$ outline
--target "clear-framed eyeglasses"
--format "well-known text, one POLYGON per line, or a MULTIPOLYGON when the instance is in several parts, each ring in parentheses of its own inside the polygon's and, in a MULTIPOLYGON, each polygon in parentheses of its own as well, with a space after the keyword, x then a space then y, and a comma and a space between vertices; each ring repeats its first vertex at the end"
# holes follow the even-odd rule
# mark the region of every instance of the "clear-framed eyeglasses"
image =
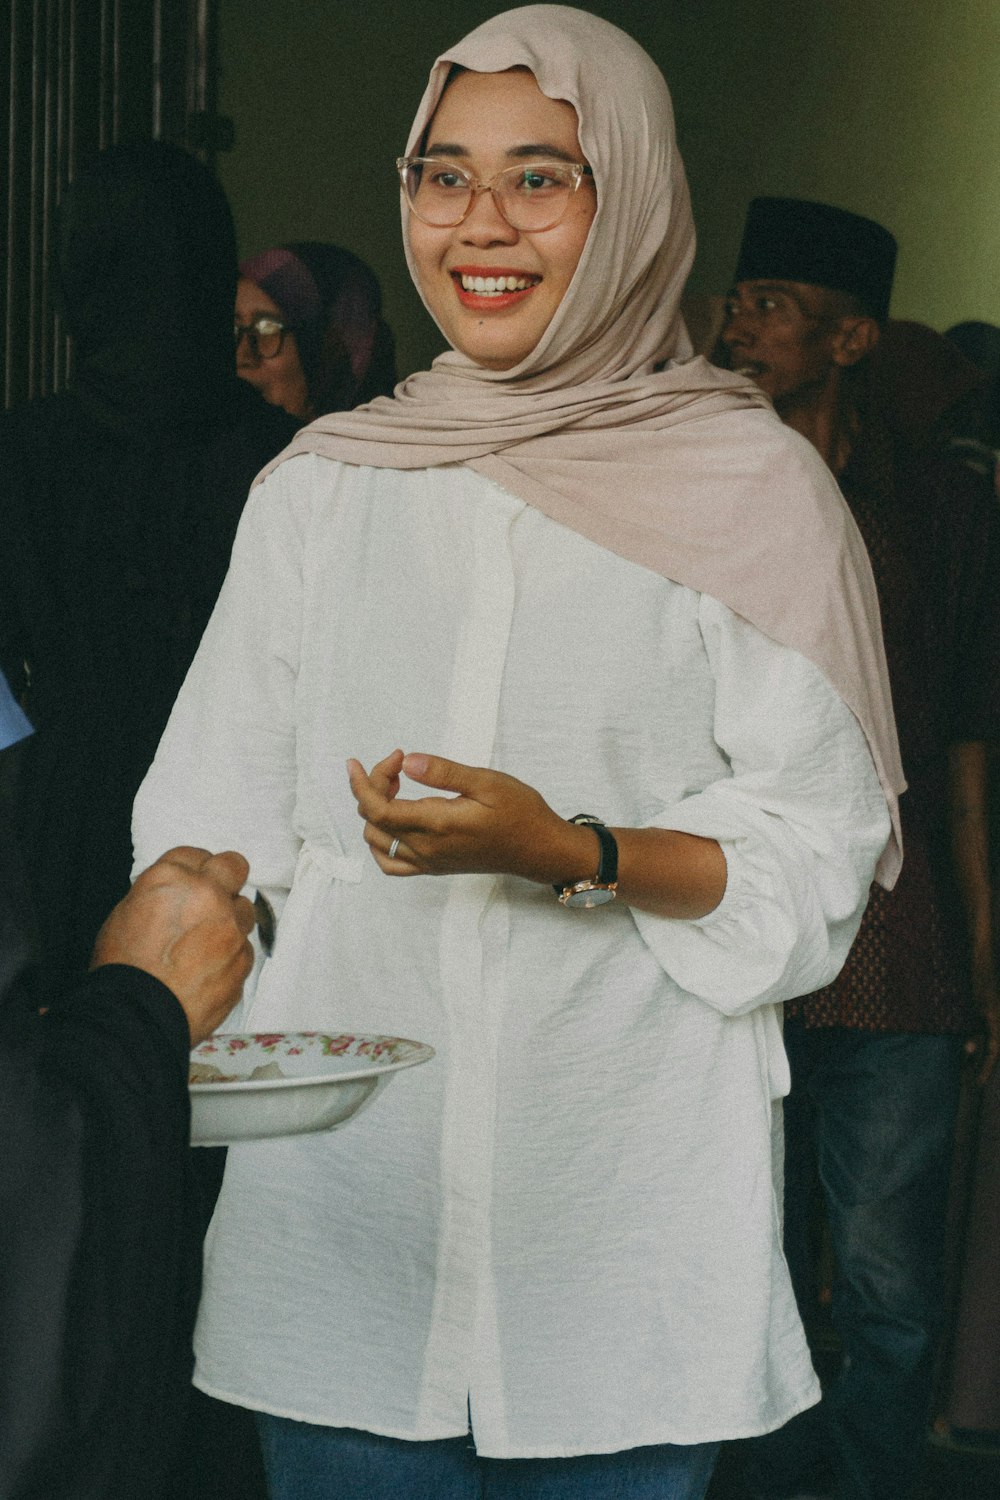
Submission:
POLYGON ((255 358, 268 359, 275 357, 281 350, 286 334, 295 330, 278 318, 262 314, 246 325, 241 325, 238 321, 234 321, 234 342, 238 346, 242 338, 246 337, 252 354, 255 358))
POLYGON ((563 219, 571 200, 585 178, 592 178, 591 168, 585 164, 544 160, 527 162, 506 168, 488 181, 479 181, 460 165, 442 158, 400 157, 396 163, 406 200, 411 211, 423 222, 436 228, 456 227, 467 218, 479 193, 490 191, 499 212, 512 228, 527 232, 538 232, 555 227, 563 219))

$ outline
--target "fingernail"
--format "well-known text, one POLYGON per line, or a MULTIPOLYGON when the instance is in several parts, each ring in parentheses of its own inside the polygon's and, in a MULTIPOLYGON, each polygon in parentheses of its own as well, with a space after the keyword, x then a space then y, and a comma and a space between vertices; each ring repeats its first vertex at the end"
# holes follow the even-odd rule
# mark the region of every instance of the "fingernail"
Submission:
POLYGON ((421 754, 411 754, 404 757, 403 768, 410 775, 420 776, 427 773, 429 765, 429 757, 421 754))

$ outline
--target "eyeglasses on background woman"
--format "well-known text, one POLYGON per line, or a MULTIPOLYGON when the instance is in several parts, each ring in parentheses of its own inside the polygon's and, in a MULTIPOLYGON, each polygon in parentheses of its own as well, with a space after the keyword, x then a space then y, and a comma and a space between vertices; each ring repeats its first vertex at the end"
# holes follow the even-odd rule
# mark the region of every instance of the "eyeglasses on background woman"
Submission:
POLYGON ((309 241, 270 248, 241 263, 234 322, 238 374, 258 389, 265 399, 305 421, 332 411, 346 410, 393 391, 396 379, 393 335, 381 314, 381 291, 375 272, 357 256, 341 246, 309 241))
POLYGON ((246 324, 242 324, 234 318, 234 341, 238 350, 241 340, 245 337, 248 343, 251 356, 256 359, 270 359, 276 357, 281 351, 286 333, 294 331, 283 320, 267 315, 259 315, 246 324))

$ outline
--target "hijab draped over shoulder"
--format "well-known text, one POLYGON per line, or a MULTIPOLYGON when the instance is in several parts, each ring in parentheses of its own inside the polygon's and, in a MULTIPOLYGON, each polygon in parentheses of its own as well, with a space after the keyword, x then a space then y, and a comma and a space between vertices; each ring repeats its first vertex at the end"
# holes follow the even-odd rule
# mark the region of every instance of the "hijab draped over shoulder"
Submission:
MULTIPOLYGON (((418 150, 454 65, 482 73, 527 67, 545 95, 574 105, 583 152, 593 172, 599 206, 573 279, 547 330, 529 356, 509 370, 488 370, 452 349, 385 397, 351 412, 323 417, 302 430, 277 462, 307 452, 358 465, 406 469, 465 463, 559 523, 627 559, 719 600, 771 638, 800 652, 818 666, 861 723, 892 813, 894 833, 878 867, 879 880, 891 886, 901 861, 897 798, 903 787, 875 590, 864 545, 831 475, 811 445, 783 426, 755 385, 692 357, 679 303, 695 250, 694 226, 666 83, 650 57, 621 30, 592 14, 557 5, 531 5, 498 14, 436 60, 409 136, 407 152, 418 150)), ((403 235, 411 274, 416 278, 408 241, 408 210, 403 202, 403 235)))

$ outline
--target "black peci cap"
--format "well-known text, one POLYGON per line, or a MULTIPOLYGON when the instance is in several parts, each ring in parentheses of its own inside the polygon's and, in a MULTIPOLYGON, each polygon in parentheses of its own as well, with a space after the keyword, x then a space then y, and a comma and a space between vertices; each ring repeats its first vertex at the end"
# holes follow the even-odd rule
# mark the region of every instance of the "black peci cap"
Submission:
POLYGON ((794 281, 850 293, 857 297, 871 316, 881 321, 887 318, 897 251, 896 239, 877 222, 827 204, 796 199, 761 197, 750 202, 734 282, 771 279, 794 281))

